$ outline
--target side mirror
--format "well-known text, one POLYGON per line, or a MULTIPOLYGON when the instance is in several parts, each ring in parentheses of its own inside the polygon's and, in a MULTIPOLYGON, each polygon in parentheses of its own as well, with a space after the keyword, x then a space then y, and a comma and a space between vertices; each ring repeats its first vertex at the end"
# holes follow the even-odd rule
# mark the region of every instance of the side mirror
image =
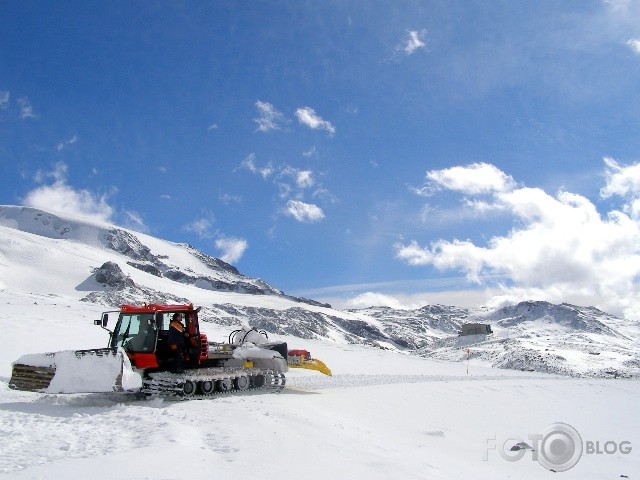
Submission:
POLYGON ((108 322, 108 314, 106 313, 105 312, 100 320, 94 320, 94 325, 97 325, 102 327, 105 328, 108 322))

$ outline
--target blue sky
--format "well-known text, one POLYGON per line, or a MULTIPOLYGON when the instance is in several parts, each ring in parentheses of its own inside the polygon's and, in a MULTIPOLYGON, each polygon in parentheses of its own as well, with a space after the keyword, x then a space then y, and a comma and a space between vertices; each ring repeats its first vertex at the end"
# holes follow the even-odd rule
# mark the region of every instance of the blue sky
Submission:
POLYGON ((638 226, 640 135, 640 3, 628 1, 296 2, 28 2, 3 2, 0 35, 0 203, 31 205, 95 216, 172 241, 188 243, 234 264, 245 274, 260 277, 289 293, 327 300, 338 306, 452 304, 462 305, 499 304, 526 298, 592 303, 627 317, 640 317, 638 226))

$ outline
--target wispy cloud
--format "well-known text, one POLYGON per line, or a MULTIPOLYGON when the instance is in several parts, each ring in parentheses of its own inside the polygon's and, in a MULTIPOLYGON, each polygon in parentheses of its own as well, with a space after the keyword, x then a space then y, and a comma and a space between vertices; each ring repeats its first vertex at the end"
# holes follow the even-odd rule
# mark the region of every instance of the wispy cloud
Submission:
POLYGON ((272 104, 258 100, 255 104, 259 114, 259 117, 254 119, 254 121, 258 126, 256 131, 266 132, 274 130, 281 130, 285 122, 285 119, 282 113, 277 110, 272 104))
POLYGON ((407 308, 405 304, 394 296, 376 292, 365 292, 363 293, 351 298, 347 301, 349 308, 365 308, 373 306, 384 306, 397 309, 407 308))
POLYGON ((323 301, 329 302, 336 308, 365 308, 373 306, 385 306, 398 309, 417 309, 427 305, 433 305, 442 304, 473 308, 487 303, 487 299, 494 295, 499 294, 499 290, 468 290, 425 291, 408 294, 402 293, 365 292, 351 297, 311 297, 323 301))
POLYGON ((302 200, 309 195, 317 200, 324 200, 333 203, 337 203, 337 198, 319 183, 314 172, 309 169, 301 169, 285 164, 275 168, 270 164, 260 168, 256 164, 255 154, 251 154, 241 163, 240 168, 261 176, 267 182, 277 187, 279 198, 283 201, 287 201, 286 205, 278 208, 279 212, 292 217, 303 223, 311 223, 326 218, 322 208, 312 203, 307 203, 302 200))
POLYGON ((640 39, 634 38, 636 39, 630 39, 627 43, 627 44, 633 51, 635 53, 640 55, 640 39))
POLYGON ((38 183, 45 183, 48 177, 54 180, 54 183, 65 183, 66 181, 68 170, 68 166, 63 162, 59 162, 55 164, 53 169, 49 171, 43 170, 41 169, 37 170, 34 176, 34 180, 38 183))
POLYGON ((416 240, 395 244, 396 257, 413 266, 430 265, 440 270, 456 270, 464 272, 470 280, 482 284, 482 276, 497 275, 507 279, 503 295, 493 301, 514 301, 530 298, 558 301, 592 302, 609 311, 640 319, 640 297, 638 279, 640 275, 640 165, 622 166, 609 157, 605 161, 606 184, 601 191, 601 197, 621 199, 620 208, 610 210, 603 218, 593 203, 583 196, 565 191, 550 195, 538 188, 518 186, 509 175, 485 165, 480 169, 488 175, 478 175, 474 184, 471 173, 478 173, 478 164, 456 168, 453 181, 450 169, 430 172, 441 187, 470 196, 488 194, 492 200, 485 205, 510 213, 518 226, 504 235, 491 238, 484 247, 469 240, 438 240, 427 246, 422 246, 416 240))
POLYGON ((63 150, 67 147, 73 145, 78 141, 78 137, 75 135, 70 138, 69 139, 64 141, 57 144, 56 149, 59 152, 63 150))
POLYGON ((199 238, 204 239, 212 238, 213 234, 211 230, 213 222, 211 213, 208 215, 195 220, 183 226, 182 230, 192 233, 196 234, 199 238))
POLYGON ((297 188, 302 190, 310 188, 315 185, 314 175, 311 170, 303 170, 288 166, 283 166, 279 174, 284 177, 291 177, 294 181, 297 188))
POLYGON ((296 110, 295 114, 301 124, 305 125, 312 129, 319 129, 324 130, 328 132, 330 136, 334 135, 336 131, 335 127, 333 126, 331 122, 323 119, 318 115, 316 113, 314 109, 309 107, 303 107, 296 110))
POLYGON ((242 203, 242 198, 241 196, 220 192, 218 196, 219 201, 225 205, 235 204, 239 204, 242 203))
POLYGON ((292 217, 299 222, 306 223, 311 223, 320 221, 324 219, 325 215, 322 209, 316 205, 307 203, 297 200, 288 200, 285 211, 287 215, 292 217))
POLYGON ((8 91, 0 91, 0 109, 4 110, 8 109, 10 101, 10 92, 8 91))
POLYGON ((139 232, 145 233, 149 230, 144 221, 141 214, 134 211, 128 210, 124 212, 124 217, 123 226, 139 232))
POLYGON ((75 189, 67 184, 67 176, 68 168, 66 164, 59 162, 55 166, 53 170, 49 172, 37 171, 35 180, 40 183, 45 181, 49 178, 53 179, 53 183, 40 186, 28 192, 23 201, 25 205, 49 211, 75 216, 79 216, 104 221, 111 221, 114 210, 108 203, 109 194, 98 196, 85 189, 75 189))
POLYGON ((637 221, 640 220, 640 163, 628 166, 622 166, 612 158, 608 157, 604 159, 606 166, 605 175, 606 173, 607 183, 600 191, 602 198, 621 197, 627 200, 623 206, 623 211, 637 221))
POLYGON ((38 117, 34 112, 32 105, 27 97, 22 97, 17 99, 17 102, 20 107, 20 115, 21 119, 34 119, 38 117))
POLYGON ((256 155, 252 153, 244 159, 241 163, 240 168, 247 170, 252 173, 261 175, 265 180, 272 175, 274 171, 272 166, 269 164, 263 167, 258 167, 256 164, 256 155))
POLYGON ((406 37, 401 44, 396 47, 396 51, 401 52, 405 55, 409 56, 413 54, 418 50, 426 46, 425 39, 427 31, 424 29, 420 30, 408 31, 406 37))
POLYGON ((220 259, 228 263, 236 263, 241 259, 248 247, 248 243, 244 238, 228 237, 220 237, 215 242, 215 246, 221 253, 220 259))
POLYGON ((302 154, 304 157, 311 158, 316 157, 319 155, 315 146, 313 146, 308 150, 303 152, 302 154))
MULTIPOLYGON (((259 117, 253 119, 257 126, 257 131, 264 132, 268 132, 274 130, 283 130, 289 121, 282 112, 278 111, 273 105, 267 102, 257 101, 255 105, 259 113, 259 117)), ((329 121, 324 119, 317 114, 313 108, 309 107, 302 107, 295 110, 295 115, 299 123, 312 129, 317 129, 326 131, 332 137, 336 132, 334 125, 329 121)), ((315 146, 310 151, 302 153, 305 156, 313 156, 315 153, 315 146)))
POLYGON ((374 306, 384 306, 403 309, 413 309, 432 304, 455 305, 461 307, 474 307, 485 304, 491 297, 500 294, 499 289, 469 289, 467 280, 461 276, 455 277, 446 277, 403 280, 354 284, 334 285, 291 292, 293 295, 311 298, 331 304, 335 308, 364 308, 374 306))

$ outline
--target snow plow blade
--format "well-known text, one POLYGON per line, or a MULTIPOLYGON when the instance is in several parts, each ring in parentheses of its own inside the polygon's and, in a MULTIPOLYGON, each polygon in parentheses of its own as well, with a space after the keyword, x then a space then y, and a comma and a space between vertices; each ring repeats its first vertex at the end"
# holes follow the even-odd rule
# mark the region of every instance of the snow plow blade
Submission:
POLYGON ((98 349, 74 351, 70 350, 51 353, 25 355, 13 363, 12 374, 9 383, 10 388, 16 390, 46 393, 93 393, 137 391, 142 387, 142 381, 139 375, 133 372, 128 357, 120 350, 103 348, 98 349))
POLYGON ((287 363, 290 368, 298 368, 318 371, 326 375, 332 376, 331 370, 320 360, 312 358, 310 353, 305 350, 292 350, 288 352, 287 363))

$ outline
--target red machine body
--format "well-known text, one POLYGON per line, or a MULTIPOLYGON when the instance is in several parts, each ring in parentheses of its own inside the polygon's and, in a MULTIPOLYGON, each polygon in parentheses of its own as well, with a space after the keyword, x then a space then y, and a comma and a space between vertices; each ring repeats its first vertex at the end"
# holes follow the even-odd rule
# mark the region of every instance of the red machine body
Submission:
MULTIPOLYGON (((176 313, 180 313, 184 319, 185 335, 185 363, 196 368, 208 359, 208 341, 206 335, 200 333, 198 315, 200 308, 194 308, 192 304, 185 305, 181 304, 174 305, 144 304, 139 306, 133 305, 122 305, 119 311, 118 321, 114 332, 121 332, 112 335, 110 342, 111 348, 123 347, 132 364, 139 369, 159 369, 166 363, 168 358, 167 341, 169 326, 172 316, 176 313), (133 333, 127 329, 133 326, 133 333), (139 341, 135 341, 137 337, 141 337, 139 341)), ((102 324, 106 326, 107 319, 103 316, 102 324)))

